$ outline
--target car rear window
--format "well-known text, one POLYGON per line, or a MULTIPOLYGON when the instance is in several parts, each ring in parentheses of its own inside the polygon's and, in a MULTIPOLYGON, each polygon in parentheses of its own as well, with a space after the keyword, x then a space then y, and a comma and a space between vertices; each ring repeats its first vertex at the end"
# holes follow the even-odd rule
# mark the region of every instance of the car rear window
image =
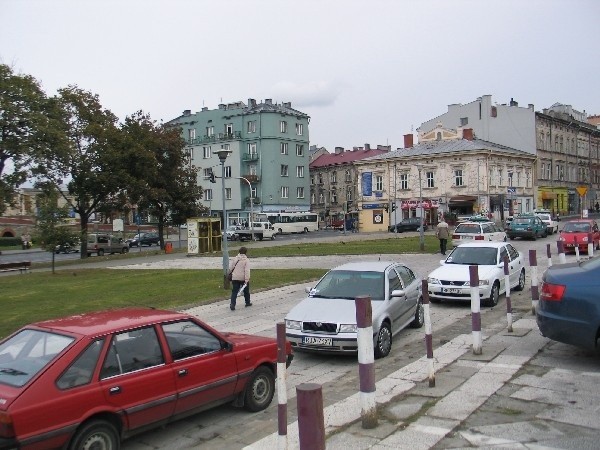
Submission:
POLYGON ((513 220, 513 223, 520 224, 528 224, 532 222, 532 219, 530 218, 517 218, 513 220))
POLYGON ((455 230, 455 233, 477 234, 481 233, 480 229, 480 225, 478 224, 459 224, 455 230))
POLYGON ((73 342, 74 338, 60 334, 28 329, 24 329, 0 344, 0 383, 20 387, 24 385, 51 362, 59 354, 73 342))

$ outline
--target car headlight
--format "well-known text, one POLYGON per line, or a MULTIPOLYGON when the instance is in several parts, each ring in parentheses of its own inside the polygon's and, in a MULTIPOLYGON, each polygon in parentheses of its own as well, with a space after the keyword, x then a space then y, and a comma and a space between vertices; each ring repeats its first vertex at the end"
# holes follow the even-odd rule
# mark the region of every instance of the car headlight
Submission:
MULTIPOLYGON (((489 280, 485 279, 480 279, 479 282, 479 286, 488 286, 490 284, 489 280)), ((465 284, 465 286, 470 286, 470 282, 468 280, 465 284)))
POLYGON ((582 239, 583 242, 588 242, 588 236, 584 236, 582 239))
POLYGON ((428 284, 441 284, 439 280, 440 279, 434 278, 429 277, 428 280, 428 284))
POLYGON ((290 320, 286 319, 285 322, 287 330, 288 329, 293 329, 300 330, 301 328, 301 321, 290 320))
POLYGON ((342 333, 357 333, 357 325, 355 324, 341 324, 340 327, 339 332, 342 333))

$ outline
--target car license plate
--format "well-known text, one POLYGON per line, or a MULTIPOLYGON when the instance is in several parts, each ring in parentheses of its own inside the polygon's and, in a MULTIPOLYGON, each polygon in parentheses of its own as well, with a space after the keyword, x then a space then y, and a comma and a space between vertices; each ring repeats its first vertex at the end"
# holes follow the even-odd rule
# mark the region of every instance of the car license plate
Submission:
POLYGON ((471 236, 462 236, 462 239, 467 239, 471 240, 474 238, 471 236))
POLYGON ((319 345, 332 346, 332 338, 320 337, 303 337, 302 342, 304 343, 302 344, 319 345))
POLYGON ((460 293, 461 291, 461 289, 455 288, 442 288, 442 292, 445 293, 460 293))

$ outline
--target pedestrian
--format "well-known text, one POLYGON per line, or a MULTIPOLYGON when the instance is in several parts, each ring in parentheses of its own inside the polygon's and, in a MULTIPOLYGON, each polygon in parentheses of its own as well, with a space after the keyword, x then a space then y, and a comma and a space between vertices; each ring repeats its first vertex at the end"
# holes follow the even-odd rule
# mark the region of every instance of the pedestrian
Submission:
POLYGON ((244 293, 245 307, 253 306, 250 300, 250 288, 249 284, 250 280, 250 267, 249 260, 247 257, 247 247, 240 247, 238 255, 230 261, 229 272, 231 275, 232 290, 230 304, 230 310, 235 310, 236 304, 236 300, 241 288, 244 286, 243 293, 244 293))
POLYGON ((438 224, 436 230, 436 236, 440 242, 440 252, 442 255, 446 255, 447 246, 447 242, 449 235, 449 229, 448 225, 445 221, 444 217, 442 216, 441 220, 438 224))

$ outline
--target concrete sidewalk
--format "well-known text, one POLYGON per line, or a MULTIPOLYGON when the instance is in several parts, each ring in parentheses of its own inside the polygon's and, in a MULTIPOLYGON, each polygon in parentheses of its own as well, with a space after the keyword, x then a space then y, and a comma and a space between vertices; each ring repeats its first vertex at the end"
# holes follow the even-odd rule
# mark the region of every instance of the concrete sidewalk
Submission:
MULTIPOLYGON (((599 372, 583 372, 580 377, 570 377, 566 374, 549 370, 541 377, 527 374, 538 371, 531 362, 546 346, 554 344, 539 334, 534 317, 528 315, 515 322, 512 334, 500 328, 484 340, 482 355, 472 355, 472 336, 462 334, 434 351, 436 374, 434 388, 429 387, 427 362, 425 356, 377 382, 376 389, 379 419, 378 427, 363 430, 360 415, 360 398, 358 393, 325 408, 324 414, 327 449, 432 449, 481 447, 492 448, 598 448, 597 436, 600 431, 598 416, 600 394, 597 388, 600 377, 599 372), (497 402, 500 406, 489 406, 489 402, 497 402), (473 421, 477 426, 470 426, 468 421, 473 421)), ((253 450, 277 448, 278 437, 275 433, 246 447, 253 450)), ((288 449, 299 449, 298 421, 288 424, 288 449)))

